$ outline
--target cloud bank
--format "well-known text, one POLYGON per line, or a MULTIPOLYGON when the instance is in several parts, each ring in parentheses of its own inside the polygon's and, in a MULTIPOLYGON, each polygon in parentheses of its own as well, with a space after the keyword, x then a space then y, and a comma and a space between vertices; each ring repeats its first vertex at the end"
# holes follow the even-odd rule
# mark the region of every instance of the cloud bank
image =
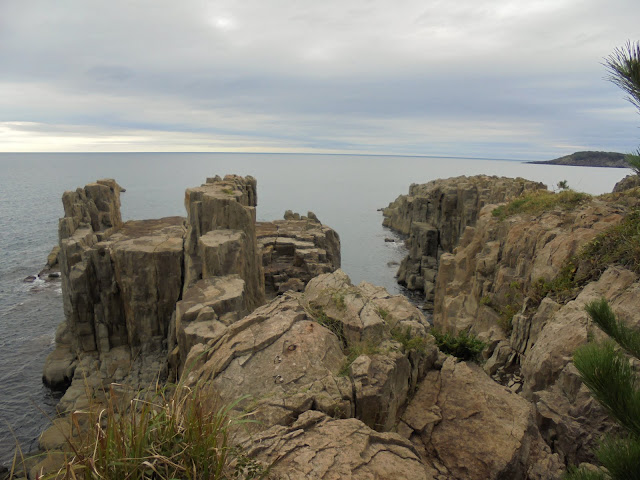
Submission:
POLYGON ((520 0, 396 1, 363 0, 311 2, 306 0, 166 1, 3 0, 0 9, 0 151, 189 151, 340 152, 526 159, 546 159, 584 149, 631 151, 639 142, 640 117, 616 87, 602 79, 607 75, 601 63, 616 47, 636 38, 640 4, 631 0, 520 0))

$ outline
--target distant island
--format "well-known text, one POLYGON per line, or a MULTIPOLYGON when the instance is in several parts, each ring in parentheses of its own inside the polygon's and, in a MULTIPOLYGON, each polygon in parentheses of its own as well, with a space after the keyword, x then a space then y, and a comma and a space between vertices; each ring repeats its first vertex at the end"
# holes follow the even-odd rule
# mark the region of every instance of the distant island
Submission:
POLYGON ((625 154, 614 152, 588 151, 583 151, 551 160, 545 161, 537 161, 525 162, 531 164, 562 165, 578 166, 601 167, 624 168, 630 168, 625 160, 625 154))

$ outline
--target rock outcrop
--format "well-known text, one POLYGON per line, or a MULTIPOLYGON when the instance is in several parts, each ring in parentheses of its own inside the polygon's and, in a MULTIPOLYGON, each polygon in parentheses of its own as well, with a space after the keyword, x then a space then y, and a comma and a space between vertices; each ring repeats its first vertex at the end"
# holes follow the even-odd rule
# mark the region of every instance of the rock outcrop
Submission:
POLYGON ((390 478, 393 472, 413 478, 438 479, 558 478, 562 465, 542 439, 535 422, 535 411, 528 401, 491 380, 480 367, 457 362, 438 353, 424 315, 403 296, 390 296, 384 289, 364 282, 355 287, 341 270, 312 279, 302 293, 288 292, 231 325, 211 328, 217 332, 204 342, 193 346, 185 365, 186 384, 204 386, 207 396, 225 404, 249 394, 250 399, 236 406, 241 413, 253 408, 257 422, 251 425, 253 436, 243 442, 252 456, 268 463, 278 458, 273 471, 287 478, 390 478))
POLYGON ((433 307, 435 288, 435 280, 441 255, 452 252, 466 227, 474 225, 483 206, 502 202, 528 191, 547 188, 542 184, 519 178, 515 179, 483 176, 467 177, 464 176, 442 180, 437 180, 424 184, 412 184, 409 189, 409 194, 400 196, 383 211, 384 218, 383 225, 408 236, 407 243, 409 253, 402 262, 398 271, 398 282, 404 285, 410 290, 417 290, 425 294, 425 305, 429 310, 433 307))
POLYGON ((339 268, 341 263, 340 250, 340 240, 338 234, 328 226, 322 225, 316 216, 310 211, 305 217, 287 210, 284 220, 278 220, 271 222, 258 222, 256 228, 258 243, 261 252, 265 278, 265 288, 268 297, 272 298, 276 295, 289 291, 302 291, 308 282, 313 278, 321 274, 332 272, 339 268))
MULTIPOLYGON (((49 384, 71 383, 59 405, 60 412, 83 411, 116 395, 124 399, 148 385, 169 377, 179 378, 187 388, 200 388, 212 406, 233 405, 232 415, 253 412, 256 421, 232 437, 251 457, 268 464, 277 459, 271 471, 283 478, 418 478, 442 480, 519 478, 540 480, 558 478, 566 460, 581 459, 581 445, 572 450, 566 440, 577 431, 596 437, 578 416, 592 410, 561 348, 545 339, 547 325, 565 325, 570 305, 545 304, 546 318, 534 328, 523 317, 516 336, 509 337, 490 314, 476 325, 469 318, 485 305, 477 295, 498 292, 519 273, 534 271, 550 276, 572 248, 552 243, 562 236, 560 228, 538 246, 548 256, 508 263, 517 250, 517 235, 507 238, 516 221, 497 222, 481 205, 540 185, 522 180, 488 179, 454 179, 449 186, 412 187, 415 196, 398 200, 388 216, 408 228, 421 276, 440 262, 437 284, 435 323, 452 330, 471 329, 490 342, 491 359, 484 368, 458 361, 438 351, 427 318, 403 296, 394 296, 366 281, 355 287, 340 269, 339 237, 310 214, 305 219, 289 211, 285 220, 255 226, 256 182, 250 177, 211 178, 203 186, 187 190, 184 202, 189 216, 122 223, 119 212, 119 188, 114 181, 105 181, 65 195, 65 218, 60 221, 61 266, 66 319, 56 335, 58 346, 44 370, 49 384), (524 383, 519 389, 499 385, 486 374, 490 364, 495 376, 516 364, 524 383), (435 211, 436 205, 460 216, 455 220, 435 211), (475 251, 478 235, 488 252, 484 256, 475 251), (269 295, 281 294, 264 305, 266 274, 269 295), (456 255, 442 253, 453 249, 462 236, 456 255)), ((623 214, 604 208, 574 218, 576 247, 600 221, 614 224, 623 214)), ((63 417, 41 437, 40 445, 54 456, 67 440, 59 432, 71 432, 71 418, 63 417)), ((618 271, 629 297, 634 293, 636 278, 618 271)), ((614 298, 611 278, 592 290, 614 298)), ((586 326, 581 325, 565 343, 582 342, 586 326)), ((525 248, 531 250, 530 235, 524 235, 525 248)), ((572 308, 579 312, 586 298, 572 308)), ((496 293, 496 303, 508 297, 496 293)))
MULTIPOLYGON (((633 198, 618 202, 612 197, 592 200, 572 209, 559 206, 537 214, 520 214, 501 219, 491 215, 495 206, 489 205, 482 209, 475 226, 466 228, 454 252, 442 255, 437 276, 433 320, 436 327, 450 332, 471 331, 487 343, 485 371, 535 405, 536 421, 545 443, 567 464, 592 461, 592 449, 603 432, 616 428, 601 407, 589 395, 571 362, 572 353, 591 336, 599 334, 589 325, 585 304, 603 297, 609 300, 615 312, 630 321, 640 306, 636 292, 639 287, 637 275, 621 267, 610 267, 594 280, 567 298, 546 297, 545 286, 551 283, 588 242, 618 223, 628 214, 633 198)), ((571 268, 575 270, 582 267, 577 263, 571 268)))
POLYGON ((635 174, 631 175, 628 175, 614 185, 613 191, 614 193, 623 192, 632 188, 640 187, 640 175, 635 174))

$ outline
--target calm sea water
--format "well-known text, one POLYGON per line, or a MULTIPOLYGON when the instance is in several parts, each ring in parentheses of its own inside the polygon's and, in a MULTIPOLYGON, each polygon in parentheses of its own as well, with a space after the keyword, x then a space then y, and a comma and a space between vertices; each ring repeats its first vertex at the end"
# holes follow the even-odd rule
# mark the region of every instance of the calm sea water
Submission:
POLYGON ((26 451, 35 444, 35 439, 54 413, 55 397, 40 383, 44 358, 52 350, 55 328, 63 318, 59 283, 24 283, 23 279, 40 271, 52 246, 57 243, 57 220, 63 213, 60 199, 63 191, 74 189, 99 178, 114 178, 128 191, 121 196, 124 220, 185 215, 183 201, 185 188, 203 183, 207 176, 231 173, 255 176, 258 181, 258 220, 280 219, 287 208, 302 213, 313 210, 322 222, 338 231, 342 244, 342 266, 355 284, 365 280, 385 287, 393 293, 401 292, 393 277, 397 268, 388 264, 401 259, 405 252, 399 244, 384 242, 385 237, 395 236, 381 226, 382 216, 377 210, 408 191, 409 184, 460 175, 489 174, 538 180, 552 186, 565 179, 573 189, 595 194, 611 191, 615 183, 627 174, 629 170, 535 165, 509 161, 420 157, 274 154, 0 154, 0 401, 0 464, 9 462, 17 439, 26 451))

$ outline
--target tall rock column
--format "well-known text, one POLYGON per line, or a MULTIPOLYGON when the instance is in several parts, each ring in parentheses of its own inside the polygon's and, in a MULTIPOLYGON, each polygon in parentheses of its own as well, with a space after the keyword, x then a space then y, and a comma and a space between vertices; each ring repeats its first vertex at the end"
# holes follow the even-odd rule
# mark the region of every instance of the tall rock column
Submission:
POLYGON ((256 181, 252 176, 242 177, 228 174, 223 180, 218 176, 207 180, 202 186, 187 189, 185 195, 185 207, 187 211, 187 232, 185 246, 185 266, 184 293, 201 279, 237 274, 244 281, 247 306, 249 312, 264 303, 265 296, 263 268, 256 238, 256 215, 255 208, 257 204, 256 181))

